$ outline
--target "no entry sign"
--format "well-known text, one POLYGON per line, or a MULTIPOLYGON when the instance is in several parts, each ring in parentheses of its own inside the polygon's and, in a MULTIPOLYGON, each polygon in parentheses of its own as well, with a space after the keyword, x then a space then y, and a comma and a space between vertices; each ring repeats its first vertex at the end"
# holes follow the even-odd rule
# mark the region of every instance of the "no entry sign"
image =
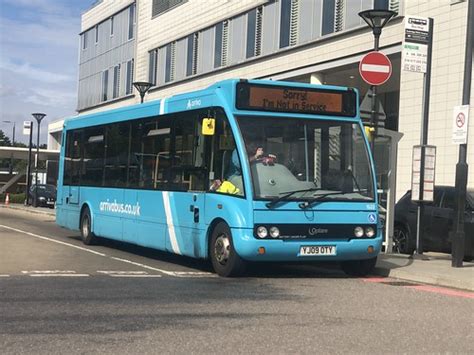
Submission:
POLYGON ((390 78, 392 71, 392 66, 390 61, 388 57, 382 53, 374 51, 364 56, 360 62, 359 67, 359 71, 361 76, 364 81, 371 85, 379 85, 383 84, 390 78))

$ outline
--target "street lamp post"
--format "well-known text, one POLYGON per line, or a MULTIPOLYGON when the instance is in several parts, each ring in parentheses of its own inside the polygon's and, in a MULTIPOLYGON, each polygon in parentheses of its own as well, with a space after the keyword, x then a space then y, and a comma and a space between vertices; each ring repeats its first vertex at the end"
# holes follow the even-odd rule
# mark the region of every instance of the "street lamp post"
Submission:
POLYGON ((47 114, 41 113, 32 113, 32 115, 36 120, 38 125, 37 132, 37 152, 35 166, 35 198, 34 207, 38 206, 37 200, 38 194, 38 173, 39 153, 40 133, 40 124, 42 120, 46 115, 47 114))
MULTIPOLYGON (((1 121, 5 123, 9 123, 13 124, 12 135, 12 146, 14 146, 15 142, 15 132, 16 124, 14 121, 4 120, 6 121, 1 121)), ((11 156, 10 160, 9 171, 9 175, 12 175, 13 171, 13 157, 11 156)))
POLYGON ((136 88, 140 95, 141 99, 141 103, 145 102, 144 101, 144 97, 145 95, 151 87, 152 85, 152 83, 148 82, 133 82, 134 87, 136 88))
MULTIPOLYGON (((374 37, 374 51, 379 51, 379 39, 382 32, 382 28, 389 22, 391 18, 395 16, 397 13, 393 11, 380 9, 372 9, 359 12, 359 16, 366 22, 368 26, 372 29, 374 37)), ((373 133, 372 139, 370 143, 372 152, 374 154, 375 143, 375 139, 377 135, 378 129, 377 115, 376 108, 376 85, 371 85, 370 89, 372 94, 371 101, 371 125, 374 130, 373 133)))

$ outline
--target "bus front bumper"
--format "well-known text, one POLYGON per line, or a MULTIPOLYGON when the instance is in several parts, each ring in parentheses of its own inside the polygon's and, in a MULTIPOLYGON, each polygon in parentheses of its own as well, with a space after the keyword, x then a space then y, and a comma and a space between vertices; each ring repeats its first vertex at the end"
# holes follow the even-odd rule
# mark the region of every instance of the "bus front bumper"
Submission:
POLYGON ((376 238, 366 239, 350 239, 302 240, 282 240, 260 239, 255 238, 251 229, 232 229, 233 244, 237 253, 242 259, 250 261, 298 261, 302 262, 319 261, 327 261, 360 260, 373 258, 378 255, 381 249, 382 241, 381 232, 376 238))

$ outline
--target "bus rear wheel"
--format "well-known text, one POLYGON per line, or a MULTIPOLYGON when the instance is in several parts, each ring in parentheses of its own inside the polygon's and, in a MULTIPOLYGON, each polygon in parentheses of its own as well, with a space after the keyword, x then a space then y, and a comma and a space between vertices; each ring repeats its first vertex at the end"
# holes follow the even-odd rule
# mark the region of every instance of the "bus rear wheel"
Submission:
POLYGON ((376 265, 377 257, 374 258, 361 260, 356 260, 344 261, 341 265, 342 269, 347 275, 352 276, 356 276, 358 277, 365 276, 372 272, 376 265))
POLYGON ((81 215, 80 222, 80 226, 81 238, 84 244, 89 245, 93 245, 97 243, 97 238, 93 232, 91 230, 91 216, 89 208, 86 207, 83 211, 81 215))
POLYGON ((236 252, 233 243, 230 229, 226 223, 221 222, 216 225, 212 232, 209 248, 209 253, 213 268, 218 275, 224 277, 232 277, 241 275, 245 269, 245 263, 236 252))

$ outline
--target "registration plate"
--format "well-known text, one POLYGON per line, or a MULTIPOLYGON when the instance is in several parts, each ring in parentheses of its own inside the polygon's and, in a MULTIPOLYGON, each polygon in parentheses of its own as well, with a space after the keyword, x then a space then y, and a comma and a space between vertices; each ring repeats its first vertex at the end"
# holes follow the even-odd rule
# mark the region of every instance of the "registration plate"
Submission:
POLYGON ((313 256, 321 256, 332 255, 336 255, 336 246, 334 245, 327 246, 301 246, 300 249, 300 255, 313 256))

